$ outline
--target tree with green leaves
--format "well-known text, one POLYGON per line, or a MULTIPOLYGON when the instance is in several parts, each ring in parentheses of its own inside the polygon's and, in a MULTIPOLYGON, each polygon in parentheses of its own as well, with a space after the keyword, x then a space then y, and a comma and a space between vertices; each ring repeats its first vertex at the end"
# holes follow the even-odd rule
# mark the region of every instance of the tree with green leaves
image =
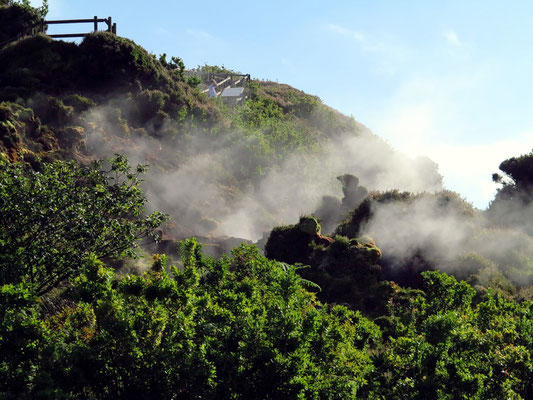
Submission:
POLYGON ((491 203, 488 209, 488 215, 496 224, 520 229, 530 235, 533 235, 533 229, 530 223, 530 217, 533 210, 533 151, 527 154, 524 154, 518 157, 513 157, 502 162, 499 167, 503 174, 494 173, 492 177, 494 182, 501 184, 494 199, 491 203))
POLYGON ((16 5, 24 7, 25 9, 32 10, 40 17, 44 19, 48 12, 48 0, 42 0, 42 5, 39 7, 33 7, 30 0, 1 0, 0 4, 5 6, 16 5))
POLYGON ((25 282, 31 285, 36 294, 41 295, 48 292, 61 282, 74 275, 91 254, 99 258, 115 258, 135 255, 135 248, 138 239, 155 236, 155 228, 165 221, 166 216, 157 212, 143 216, 146 200, 139 187, 141 181, 140 176, 145 170, 145 166, 139 166, 133 172, 124 157, 118 156, 108 162, 95 162, 87 167, 79 167, 73 162, 42 163, 39 170, 34 170, 21 163, 4 164, 0 173, 0 260, 0 284, 25 282))
POLYGON ((364 398, 379 399, 494 399, 530 399, 533 394, 533 364, 531 360, 531 350, 533 342, 533 323, 531 317, 533 302, 520 303, 506 300, 495 292, 477 294, 465 281, 459 282, 453 277, 437 271, 422 272, 424 283, 423 290, 405 291, 404 296, 397 296, 389 304, 389 316, 379 318, 376 322, 382 326, 384 340, 379 350, 374 353, 373 361, 376 369, 364 398))
POLYGON ((164 256, 155 257, 154 267, 142 276, 127 275, 120 280, 96 258, 89 259, 69 288, 55 302, 62 307, 54 313, 39 313, 40 303, 21 285, 0 285, 0 310, 6 317, 0 321, 0 398, 177 399, 355 399, 373 368, 368 351, 380 338, 380 328, 359 313, 340 306, 321 305, 305 288, 306 283, 296 272, 296 267, 263 258, 255 247, 244 245, 234 250, 232 256, 216 260, 203 257, 195 240, 183 242, 181 249, 182 268, 166 267, 164 256))

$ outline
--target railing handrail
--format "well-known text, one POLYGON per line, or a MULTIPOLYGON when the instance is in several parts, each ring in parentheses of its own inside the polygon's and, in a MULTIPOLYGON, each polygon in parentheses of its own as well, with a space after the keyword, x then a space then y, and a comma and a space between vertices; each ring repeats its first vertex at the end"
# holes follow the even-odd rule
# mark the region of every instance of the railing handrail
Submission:
MULTIPOLYGON (((31 27, 31 31, 22 32, 15 36, 1 43, 0 44, 0 48, 1 48, 16 40, 28 35, 34 35, 40 32, 45 33, 45 28, 47 25, 56 24, 83 23, 94 23, 94 32, 98 32, 98 23, 106 23, 108 27, 107 31, 116 35, 116 23, 112 23, 112 17, 104 18, 99 18, 95 16, 91 19, 81 19, 59 20, 42 20, 38 22, 31 27)), ((69 33, 67 34, 49 34, 48 36, 55 38, 65 38, 86 37, 91 33, 69 33)))
POLYGON ((49 20, 43 21, 43 24, 47 25, 48 24, 57 24, 76 23, 92 23, 96 21, 97 22, 106 22, 106 23, 110 20, 106 18, 100 18, 94 17, 96 18, 88 19, 82 19, 62 20, 49 20))
MULTIPOLYGON (((216 91, 218 97, 225 88, 233 86, 238 87, 237 85, 241 84, 242 81, 246 82, 251 80, 250 74, 213 73, 207 74, 209 82, 216 77, 226 78, 219 82, 215 82, 216 90, 220 90, 220 92, 216 91), (235 77, 239 77, 241 78, 235 81, 231 79, 235 77)), ((206 93, 210 90, 209 89, 202 90, 201 93, 206 93)))
MULTIPOLYGON (((95 16, 91 19, 81 19, 59 20, 51 20, 45 21, 44 19, 41 23, 41 32, 45 33, 45 26, 52 24, 64 24, 87 23, 94 23, 94 32, 98 32, 98 23, 102 22, 107 24, 107 31, 116 35, 116 23, 112 23, 112 17, 104 18, 99 18, 95 16)), ((53 38, 66 38, 81 37, 85 37, 90 33, 73 33, 69 34, 50 34, 49 36, 53 38)))

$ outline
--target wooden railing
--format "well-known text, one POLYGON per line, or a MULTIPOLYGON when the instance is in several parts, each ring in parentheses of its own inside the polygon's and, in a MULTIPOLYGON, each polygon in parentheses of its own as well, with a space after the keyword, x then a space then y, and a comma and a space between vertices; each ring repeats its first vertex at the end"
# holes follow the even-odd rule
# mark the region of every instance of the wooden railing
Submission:
MULTIPOLYGON (((83 19, 61 20, 50 20, 44 21, 40 24, 39 31, 45 33, 47 25, 60 24, 67 24, 90 23, 94 23, 94 32, 98 31, 98 23, 105 23, 107 27, 106 31, 111 33, 116 34, 116 23, 112 23, 112 17, 104 18, 99 18, 95 16, 91 19, 83 19)), ((62 38, 85 37, 91 33, 70 33, 68 34, 50 34, 49 36, 53 38, 62 38)))
MULTIPOLYGON (((98 31, 98 23, 105 23, 107 27, 106 31, 116 35, 117 32, 116 23, 113 23, 111 17, 105 18, 99 18, 96 16, 91 19, 56 20, 40 21, 30 29, 19 34, 0 43, 0 48, 1 48, 10 43, 29 35, 35 35, 40 32, 45 33, 48 25, 59 24, 94 23, 94 32, 98 31)), ((47 35, 53 38, 64 38, 85 37, 91 33, 72 33, 70 34, 53 34, 47 35)))
MULTIPOLYGON (((217 97, 227 87, 243 87, 250 79, 250 74, 228 74, 221 73, 217 74, 211 74, 207 75, 207 81, 208 86, 211 81, 215 82, 217 97)), ((206 94, 210 89, 206 89, 201 92, 206 94)))

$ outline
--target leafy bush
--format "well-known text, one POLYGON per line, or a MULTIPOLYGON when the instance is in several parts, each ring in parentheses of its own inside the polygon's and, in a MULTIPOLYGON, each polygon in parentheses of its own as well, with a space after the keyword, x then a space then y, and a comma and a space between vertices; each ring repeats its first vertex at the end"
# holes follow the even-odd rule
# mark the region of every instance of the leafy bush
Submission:
POLYGON ((38 9, 31 7, 28 0, 17 3, 10 1, 5 5, 0 2, 0 47, 17 38, 17 36, 31 35, 33 27, 37 27, 46 14, 47 12, 47 2, 45 0, 42 8, 38 9))
POLYGON ((394 328, 383 333, 388 338, 373 359, 377 367, 364 398, 380 398, 441 399, 462 398, 477 399, 530 398, 533 393, 531 353, 533 334, 531 319, 527 316, 531 311, 532 303, 519 304, 504 299, 498 295, 489 293, 479 304, 473 306, 472 299, 475 292, 468 285, 440 272, 424 272, 424 291, 412 292, 403 303, 390 303, 391 318, 387 324, 394 328))
POLYGON ((311 268, 304 268, 298 271, 302 277, 318 285, 319 290, 317 295, 321 301, 332 303, 343 304, 370 314, 383 311, 385 306, 383 296, 388 290, 388 284, 380 282, 380 274, 381 270, 377 263, 381 256, 381 251, 369 238, 351 239, 341 236, 333 238, 320 235, 320 226, 315 218, 303 216, 297 225, 277 227, 271 233, 265 246, 265 254, 269 257, 279 261, 309 265, 311 268))
POLYGON ((9 87, 14 88, 26 97, 30 97, 39 91, 44 91, 50 94, 56 94, 67 89, 78 89, 83 78, 73 68, 74 63, 79 57, 79 49, 76 44, 62 41, 55 41, 42 33, 34 36, 25 37, 5 47, 0 50, 0 73, 2 77, 3 87, 0 93, 0 99, 13 100, 5 97, 9 92, 9 87), (30 91, 26 95, 24 88, 30 91))
POLYGON ((355 398, 372 368, 367 350, 380 339, 380 332, 376 325, 359 314, 342 307, 323 306, 306 290, 294 267, 265 259, 253 247, 243 246, 234 250, 232 257, 215 260, 202 257, 195 241, 191 240, 182 245, 183 270, 173 268, 172 276, 166 272, 164 258, 156 258, 153 269, 141 277, 127 276, 113 284, 113 274, 94 259, 90 260, 68 291, 54 302, 62 305, 57 312, 37 318, 38 302, 20 287, 6 285, 0 290, 1 307, 8 317, 0 321, 0 349, 7 349, 0 355, 0 395, 76 398, 83 397, 104 399, 177 398, 244 398, 249 399, 272 398, 355 398))
POLYGON ((140 165, 133 173, 124 158, 118 157, 111 161, 109 171, 102 170, 103 164, 98 162, 89 167, 77 167, 73 162, 59 162, 41 165, 40 171, 29 170, 20 164, 5 165, 0 172, 0 215, 3 223, 0 229, 0 284, 27 282, 37 294, 47 293, 63 281, 73 276, 91 254, 102 257, 134 256, 135 243, 138 238, 152 235, 155 228, 165 220, 163 214, 155 213, 145 217, 140 216, 146 201, 138 187, 140 181, 139 176, 144 170, 140 165))
POLYGON ((2 102, 0 105, 0 151, 8 156, 12 161, 17 161, 24 153, 26 156, 34 151, 39 152, 44 149, 49 151, 59 147, 56 138, 41 123, 35 116, 33 110, 15 103, 9 102, 2 102))
POLYGON ((81 113, 86 111, 95 106, 95 102, 88 98, 78 94, 67 95, 63 100, 63 103, 68 106, 71 106, 77 113, 81 113))

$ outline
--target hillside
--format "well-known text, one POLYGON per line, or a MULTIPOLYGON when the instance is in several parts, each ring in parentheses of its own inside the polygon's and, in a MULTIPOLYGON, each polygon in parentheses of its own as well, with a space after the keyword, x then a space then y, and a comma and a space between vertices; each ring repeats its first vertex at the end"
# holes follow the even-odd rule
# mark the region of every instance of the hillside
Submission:
POLYGON ((1 99, 4 118, 2 152, 10 161, 23 157, 28 162, 58 159, 75 159, 82 162, 118 153, 125 154, 133 161, 150 164, 151 170, 145 189, 154 207, 174 215, 177 236, 194 234, 238 236, 258 240, 263 232, 304 212, 311 212, 322 194, 338 195, 341 189, 334 177, 344 173, 356 174, 366 186, 373 189, 393 189, 398 185, 407 190, 436 190, 442 187, 436 166, 425 160, 410 160, 397 153, 358 122, 327 107, 317 98, 285 85, 255 80, 248 84, 249 99, 244 105, 232 108, 219 101, 210 101, 186 75, 185 67, 153 56, 129 40, 106 33, 96 33, 85 38, 80 45, 53 40, 43 35, 27 37, 6 46, 0 52, 1 99), (293 194, 293 181, 299 182, 298 192, 293 194), (171 186, 184 188, 172 193, 171 186), (380 153, 379 159, 367 155, 380 153), (273 198, 273 185, 278 188, 273 198), (189 186, 198 184, 193 192, 189 186))
MULTIPOLYGON (((234 107, 220 98, 210 99, 205 91, 212 73, 234 73, 221 67, 203 66, 188 71, 180 58, 152 55, 132 41, 106 32, 88 35, 79 45, 54 40, 43 34, 23 37, 0 48, 0 131, 0 157, 7 161, 23 160, 38 169, 40 163, 56 160, 74 160, 84 165, 94 160, 123 154, 132 162, 150 165, 142 186, 148 199, 147 208, 168 213, 171 218, 162 228, 164 242, 150 250, 176 253, 177 240, 196 235, 210 254, 219 255, 243 241, 265 244, 271 229, 279 225, 295 223, 302 214, 315 214, 321 221, 324 232, 355 238, 361 235, 371 235, 386 253, 381 262, 386 278, 412 285, 420 280, 417 272, 427 269, 445 269, 464 279, 479 273, 479 261, 463 261, 481 256, 483 268, 503 271, 506 278, 521 286, 532 282, 527 255, 531 247, 529 236, 519 232, 511 233, 519 238, 505 245, 505 254, 514 254, 512 263, 484 247, 486 241, 501 247, 501 235, 507 235, 502 218, 503 201, 493 205, 490 219, 452 192, 445 191, 436 165, 428 159, 411 159, 397 152, 360 123, 324 105, 320 99, 284 84, 251 79, 245 88, 247 100, 234 107)), ((3 33, 1 40, 35 22, 36 17, 31 8, 13 5, 2 9, 2 19, 11 18, 13 29, 3 33)), ((522 212, 520 208, 513 213, 517 225, 522 212)))
POLYGON ((0 298, 0 398, 66 398, 109 399, 161 398, 320 399, 354 398, 377 399, 531 398, 533 394, 533 240, 531 229, 533 152, 504 161, 493 179, 502 186, 488 210, 477 210, 458 194, 444 189, 437 165, 427 158, 411 159, 390 147, 361 123, 329 107, 318 98, 287 85, 253 78, 244 87, 245 98, 235 105, 205 92, 214 74, 236 73, 223 67, 203 65, 189 70, 180 58, 151 54, 131 40, 105 32, 91 33, 78 44, 57 41, 44 34, 24 35, 41 16, 26 2, 9 1, 0 6, 0 44, 0 60, 0 298))

